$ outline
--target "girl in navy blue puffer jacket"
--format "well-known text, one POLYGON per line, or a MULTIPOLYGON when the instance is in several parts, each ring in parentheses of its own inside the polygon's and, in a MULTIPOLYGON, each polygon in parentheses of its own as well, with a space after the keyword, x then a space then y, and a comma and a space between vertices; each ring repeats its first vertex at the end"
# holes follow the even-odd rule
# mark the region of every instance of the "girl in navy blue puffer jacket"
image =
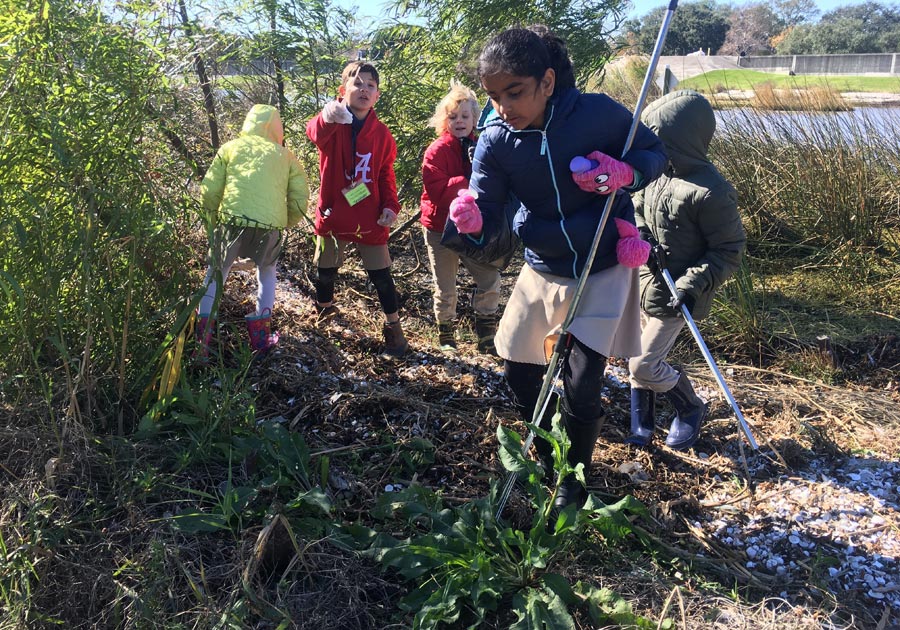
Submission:
MULTIPOLYGON (((564 43, 542 26, 508 29, 488 41, 479 58, 478 73, 496 114, 485 125, 475 153, 469 192, 465 191, 451 204, 450 217, 473 244, 489 244, 505 218, 503 207, 511 192, 522 204, 512 224, 526 251, 524 265, 498 328, 495 343, 499 356, 505 360, 506 377, 522 416, 531 421, 545 371, 544 340, 560 329, 590 249, 608 194, 616 195, 576 316, 568 329, 574 339, 564 365, 563 424, 572 443, 568 461, 589 468, 594 445, 604 418, 600 394, 607 356, 631 357, 641 352, 637 269, 618 263, 616 248, 619 237, 616 223, 633 230, 634 211, 628 192, 641 188, 662 173, 667 160, 662 143, 647 127, 640 124, 630 149, 620 161, 633 115, 624 107, 604 94, 584 94, 575 88, 574 72, 564 43), (598 165, 584 173, 572 174, 568 164, 576 156, 588 156, 598 165)), ((557 489, 557 507, 586 501, 586 489, 572 476, 557 489)), ((548 444, 539 438, 535 443, 545 468, 553 460, 548 444)), ((543 418, 540 425, 549 428, 549 418, 543 418)))

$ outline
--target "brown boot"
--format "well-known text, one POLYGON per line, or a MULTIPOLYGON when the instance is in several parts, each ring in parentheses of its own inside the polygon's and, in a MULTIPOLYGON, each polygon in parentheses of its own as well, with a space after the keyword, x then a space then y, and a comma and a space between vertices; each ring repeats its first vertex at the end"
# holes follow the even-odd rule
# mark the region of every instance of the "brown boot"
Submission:
POLYGON ((455 326, 453 322, 438 322, 438 329, 439 333, 438 338, 438 345, 440 350, 445 353, 456 354, 458 350, 455 338, 455 326))
POLYGON ((394 357, 401 357, 408 351, 409 345, 404 335, 400 321, 395 322, 389 322, 384 325, 383 332, 385 341, 384 354, 394 357))
POLYGON ((476 313, 475 318, 475 331, 477 338, 477 348, 479 353, 485 354, 496 355, 496 350, 494 344, 494 338, 497 330, 498 322, 498 316, 495 314, 485 315, 476 313))

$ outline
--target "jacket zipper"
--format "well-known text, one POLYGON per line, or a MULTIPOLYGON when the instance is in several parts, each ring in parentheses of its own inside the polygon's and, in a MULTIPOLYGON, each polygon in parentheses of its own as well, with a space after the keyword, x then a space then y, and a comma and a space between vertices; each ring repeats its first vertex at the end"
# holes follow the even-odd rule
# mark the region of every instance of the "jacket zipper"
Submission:
POLYGON ((532 133, 537 132, 541 134, 541 141, 539 155, 546 156, 557 204, 557 210, 560 218, 559 225, 565 239, 573 256, 572 269, 572 278, 578 278, 579 274, 577 272, 579 255, 572 242, 564 226, 564 217, 562 209, 561 199, 553 167, 552 155, 550 153, 549 144, 547 138, 547 129, 551 121, 555 110, 555 106, 551 105, 549 114, 544 124, 543 129, 537 130, 525 130, 519 131, 511 130, 515 133, 532 133))

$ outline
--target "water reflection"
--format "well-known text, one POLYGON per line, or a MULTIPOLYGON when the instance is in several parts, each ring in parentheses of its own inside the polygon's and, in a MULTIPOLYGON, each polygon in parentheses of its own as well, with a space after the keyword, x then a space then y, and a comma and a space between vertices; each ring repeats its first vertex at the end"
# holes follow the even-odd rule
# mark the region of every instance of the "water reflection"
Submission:
POLYGON ((851 111, 833 112, 786 111, 758 110, 747 108, 716 110, 717 134, 740 133, 757 132, 763 136, 792 142, 813 139, 821 141, 829 138, 855 144, 861 140, 877 143, 890 143, 897 144, 900 139, 900 108, 870 107, 858 107, 851 111))

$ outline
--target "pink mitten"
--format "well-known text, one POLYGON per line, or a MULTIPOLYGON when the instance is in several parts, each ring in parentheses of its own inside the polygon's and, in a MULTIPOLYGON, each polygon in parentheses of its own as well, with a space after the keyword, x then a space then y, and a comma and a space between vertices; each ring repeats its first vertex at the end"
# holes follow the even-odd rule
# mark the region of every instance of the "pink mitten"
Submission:
POLYGON ((635 268, 639 267, 647 262, 651 249, 650 243, 642 239, 637 228, 629 222, 623 219, 616 217, 615 222, 619 236, 616 246, 617 259, 619 263, 628 268, 635 268))
POLYGON ((572 177, 576 184, 583 190, 587 192, 596 192, 602 194, 609 194, 634 182, 634 173, 632 167, 599 151, 595 151, 585 156, 590 160, 596 161, 599 165, 592 169, 580 172, 573 172, 572 177))
POLYGON ((483 226, 483 222, 481 213, 476 202, 476 197, 468 190, 460 190, 456 199, 451 202, 449 209, 449 218, 456 224, 458 232, 462 234, 476 234, 481 232, 483 226))

